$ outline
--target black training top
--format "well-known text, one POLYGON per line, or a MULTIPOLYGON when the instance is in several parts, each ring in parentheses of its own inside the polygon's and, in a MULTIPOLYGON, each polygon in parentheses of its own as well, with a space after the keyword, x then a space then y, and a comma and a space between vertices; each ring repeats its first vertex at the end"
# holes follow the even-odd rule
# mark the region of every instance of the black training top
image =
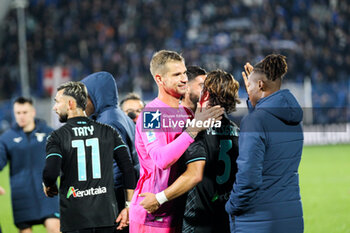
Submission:
POLYGON ((194 143, 191 144, 183 156, 185 165, 196 161, 205 160, 206 162, 202 181, 188 193, 184 215, 183 232, 229 232, 229 222, 227 213, 225 211, 225 204, 228 199, 234 183, 237 170, 236 160, 238 156, 238 136, 239 130, 237 126, 224 115, 219 128, 213 127, 199 133, 194 143))
POLYGON ((130 189, 135 189, 135 178, 132 164, 128 155, 127 148, 118 133, 112 127, 93 121, 86 117, 69 118, 66 124, 51 134, 47 141, 46 152, 47 153, 46 164, 43 175, 44 184, 48 187, 54 186, 57 178, 61 170, 61 178, 59 191, 60 197, 61 227, 61 231, 74 231, 79 229, 109 226, 114 226, 117 213, 117 208, 114 191, 113 176, 113 156, 120 167, 124 175, 124 180, 125 188, 130 189))

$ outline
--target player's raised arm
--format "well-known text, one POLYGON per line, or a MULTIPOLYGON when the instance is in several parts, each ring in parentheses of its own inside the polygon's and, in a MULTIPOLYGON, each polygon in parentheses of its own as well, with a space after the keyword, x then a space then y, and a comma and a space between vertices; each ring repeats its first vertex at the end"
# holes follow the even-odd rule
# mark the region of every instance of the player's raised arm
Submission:
MULTIPOLYGON (((173 141, 169 143, 166 142, 165 134, 161 132, 141 132, 143 142, 144 142, 146 149, 156 165, 162 169, 166 169, 173 165, 181 156, 192 142, 199 132, 209 127, 204 126, 200 127, 195 125, 188 128, 179 136, 173 141), (150 133, 154 135, 154 140, 150 140, 150 133)), ((215 106, 210 108, 204 109, 197 109, 194 121, 200 121, 204 122, 211 119, 219 120, 224 111, 224 109, 219 106, 215 106)))

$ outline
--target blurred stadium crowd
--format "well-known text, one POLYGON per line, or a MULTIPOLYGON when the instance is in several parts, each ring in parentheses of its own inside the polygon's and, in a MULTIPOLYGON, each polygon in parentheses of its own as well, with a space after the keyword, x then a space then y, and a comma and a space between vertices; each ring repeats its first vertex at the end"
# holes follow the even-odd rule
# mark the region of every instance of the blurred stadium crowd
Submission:
MULTIPOLYGON (((345 108, 349 107, 350 65, 350 2, 337 0, 215 0, 179 0, 175 1, 161 0, 91 0, 87 1, 71 0, 31 0, 26 11, 27 23, 27 42, 31 89, 33 94, 39 97, 47 95, 42 87, 42 79, 37 77, 42 76, 43 68, 56 65, 68 67, 74 80, 79 80, 89 73, 103 70, 111 72, 116 78, 120 90, 126 92, 140 90, 146 100, 154 97, 154 83, 149 71, 149 61, 154 51, 164 48, 181 52, 185 58, 188 65, 199 65, 209 70, 220 68, 232 73, 242 84, 241 73, 243 64, 247 61, 255 63, 271 52, 277 52, 287 56, 289 69, 286 79, 293 82, 302 83, 307 76, 311 79, 313 88, 313 107, 332 108, 345 108)), ((19 94, 19 78, 16 12, 11 10, 2 25, 0 59, 0 99, 4 100, 19 94)), ((316 123, 342 122, 349 121, 349 114, 335 113, 329 115, 327 110, 326 117, 316 118, 316 123)))

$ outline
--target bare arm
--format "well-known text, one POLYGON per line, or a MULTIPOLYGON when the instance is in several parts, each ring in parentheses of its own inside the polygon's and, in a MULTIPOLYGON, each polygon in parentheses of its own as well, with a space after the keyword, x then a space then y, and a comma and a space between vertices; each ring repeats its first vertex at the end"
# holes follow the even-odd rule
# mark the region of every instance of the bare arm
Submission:
POLYGON ((205 163, 205 162, 206 161, 202 160, 200 161, 192 162, 187 165, 187 168, 185 172, 170 186, 166 189, 164 191, 166 196, 168 200, 172 200, 184 194, 190 190, 202 181, 205 163))
MULTIPOLYGON (((195 162, 189 163, 185 172, 170 186, 164 190, 165 195, 168 200, 172 200, 184 194, 190 190, 202 181, 205 164, 205 160, 201 160, 195 162)), ((138 196, 145 197, 139 204, 144 207, 148 212, 152 213, 158 209, 160 205, 156 198, 156 194, 150 193, 143 193, 138 196)))
POLYGON ((134 193, 134 189, 127 189, 125 190, 126 192, 126 201, 130 202, 132 199, 134 193))

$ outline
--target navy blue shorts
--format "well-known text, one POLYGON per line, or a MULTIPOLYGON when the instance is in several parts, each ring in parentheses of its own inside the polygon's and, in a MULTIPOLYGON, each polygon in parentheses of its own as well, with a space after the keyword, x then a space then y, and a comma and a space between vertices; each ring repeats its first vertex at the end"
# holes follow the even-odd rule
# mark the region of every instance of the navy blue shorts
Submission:
MULTIPOLYGON (((42 224, 44 223, 46 219, 51 218, 59 218, 58 215, 54 214, 53 214, 51 215, 50 215, 41 219, 37 220, 33 220, 24 222, 16 223, 15 224, 17 228, 22 230, 27 228, 31 228, 33 225, 37 225, 42 224)), ((0 232, 1 233, 1 230, 0 232)))

